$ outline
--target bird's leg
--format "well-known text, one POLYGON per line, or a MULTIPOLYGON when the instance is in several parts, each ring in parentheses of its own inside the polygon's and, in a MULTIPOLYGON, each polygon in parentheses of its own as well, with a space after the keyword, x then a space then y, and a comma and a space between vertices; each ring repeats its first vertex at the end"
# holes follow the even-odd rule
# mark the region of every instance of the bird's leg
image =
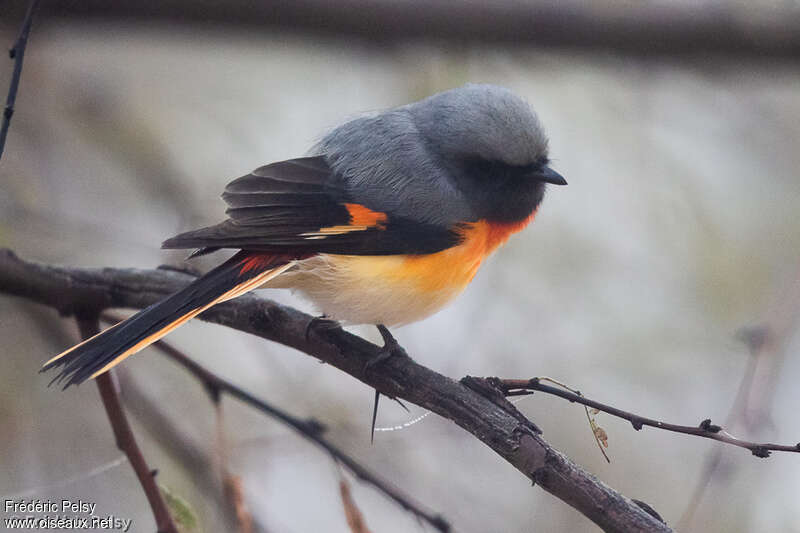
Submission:
POLYGON ((307 342, 310 338, 312 330, 319 330, 326 331, 338 328, 340 325, 337 321, 329 319, 324 315, 313 317, 306 326, 305 331, 305 338, 307 342))
MULTIPOLYGON (((378 353, 367 361, 365 368, 367 370, 395 355, 407 356, 407 354, 390 332, 386 326, 378 323, 377 327, 384 341, 384 346, 380 349, 378 353)), ((376 388, 375 393, 371 429, 371 442, 373 442, 379 401, 381 394, 376 388)), ((397 400, 404 409, 408 410, 402 403, 397 400)))

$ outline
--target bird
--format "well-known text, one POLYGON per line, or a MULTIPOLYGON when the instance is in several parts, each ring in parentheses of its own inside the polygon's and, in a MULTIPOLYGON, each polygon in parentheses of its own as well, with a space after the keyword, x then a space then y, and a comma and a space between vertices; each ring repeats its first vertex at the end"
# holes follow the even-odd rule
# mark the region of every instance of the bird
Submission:
POLYGON ((267 164, 229 183, 223 192, 227 218, 218 224, 182 233, 163 242, 164 249, 195 249, 190 258, 228 248, 237 250, 230 258, 175 293, 48 360, 41 370, 59 369, 54 380, 68 387, 95 378, 211 307, 258 288, 290 288, 316 306, 321 324, 376 325, 385 343, 377 358, 387 358, 401 348, 388 328, 415 322, 434 314, 461 293, 472 280, 484 259, 533 220, 544 197, 546 184, 566 185, 566 179, 550 167, 548 140, 532 107, 509 89, 489 84, 466 84, 403 106, 355 117, 323 135, 306 156, 267 164))

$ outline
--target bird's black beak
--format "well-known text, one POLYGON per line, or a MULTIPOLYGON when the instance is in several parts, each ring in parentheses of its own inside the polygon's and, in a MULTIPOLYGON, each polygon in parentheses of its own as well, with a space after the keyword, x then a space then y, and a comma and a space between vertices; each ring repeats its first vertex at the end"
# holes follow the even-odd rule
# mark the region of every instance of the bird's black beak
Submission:
POLYGON ((536 180, 557 185, 567 185, 567 182, 564 177, 552 169, 548 166, 544 166, 539 168, 530 174, 529 177, 536 180))

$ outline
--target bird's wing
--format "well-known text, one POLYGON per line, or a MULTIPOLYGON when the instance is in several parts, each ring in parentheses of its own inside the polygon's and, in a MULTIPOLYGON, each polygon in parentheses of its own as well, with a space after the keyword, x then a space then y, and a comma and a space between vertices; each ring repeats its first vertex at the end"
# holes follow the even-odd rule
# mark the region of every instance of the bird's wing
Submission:
POLYGON ((461 241, 459 221, 448 224, 434 224, 416 221, 408 216, 396 216, 389 212, 374 210, 358 198, 357 192, 346 192, 335 184, 340 183, 322 155, 282 161, 258 168, 250 174, 234 180, 226 187, 223 198, 229 206, 226 212, 229 218, 220 224, 180 234, 164 242, 163 248, 198 248, 205 249, 234 248, 275 253, 325 253, 355 255, 380 255, 432 253, 454 246, 461 241))

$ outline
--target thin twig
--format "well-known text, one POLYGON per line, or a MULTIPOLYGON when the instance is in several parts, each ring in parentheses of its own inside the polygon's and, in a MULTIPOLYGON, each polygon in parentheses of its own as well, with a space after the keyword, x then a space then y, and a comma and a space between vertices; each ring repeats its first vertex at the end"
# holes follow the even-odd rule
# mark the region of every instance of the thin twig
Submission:
POLYGON ((795 452, 800 452, 800 443, 793 445, 784 445, 768 443, 756 443, 743 440, 731 435, 720 426, 711 423, 711 419, 705 419, 697 426, 686 426, 669 423, 645 417, 610 406, 590 399, 582 395, 540 383, 538 378, 526 379, 510 379, 488 378, 488 380, 502 389, 504 393, 517 396, 521 393, 537 391, 557 396, 570 401, 594 408, 630 422, 635 430, 640 430, 644 425, 668 431, 703 437, 750 450, 756 457, 767 458, 772 451, 795 452))
MULTIPOLYGON (((181 351, 165 341, 159 340, 153 346, 187 370, 202 383, 215 403, 222 393, 226 393, 289 426, 306 439, 322 448, 337 462, 343 465, 360 480, 373 486, 402 507, 438 530, 444 532, 450 531, 450 525, 443 517, 427 510, 397 489, 378 477, 323 437, 324 426, 316 420, 302 420, 256 397, 234 384, 219 376, 198 363, 181 351)), ((115 323, 120 321, 118 316, 106 313, 102 317, 115 323)))
MULTIPOLYGON (((157 527, 158 533, 177 533, 176 527, 154 477, 153 472, 148 466, 139 448, 118 396, 111 372, 107 372, 97 378, 96 382, 105 409, 113 430, 117 446, 121 451, 125 453, 133 469, 136 474, 150 504, 157 527)), ((88 339, 99 332, 99 322, 96 314, 76 317, 81 335, 83 339, 88 339)))
POLYGON ((24 54, 28 39, 34 15, 38 8, 39 0, 31 0, 17 38, 14 45, 9 51, 9 57, 14 60, 14 66, 3 115, 2 127, 0 125, 0 159, 2 159, 5 144, 12 116, 14 112, 14 107, 22 70, 24 54))

